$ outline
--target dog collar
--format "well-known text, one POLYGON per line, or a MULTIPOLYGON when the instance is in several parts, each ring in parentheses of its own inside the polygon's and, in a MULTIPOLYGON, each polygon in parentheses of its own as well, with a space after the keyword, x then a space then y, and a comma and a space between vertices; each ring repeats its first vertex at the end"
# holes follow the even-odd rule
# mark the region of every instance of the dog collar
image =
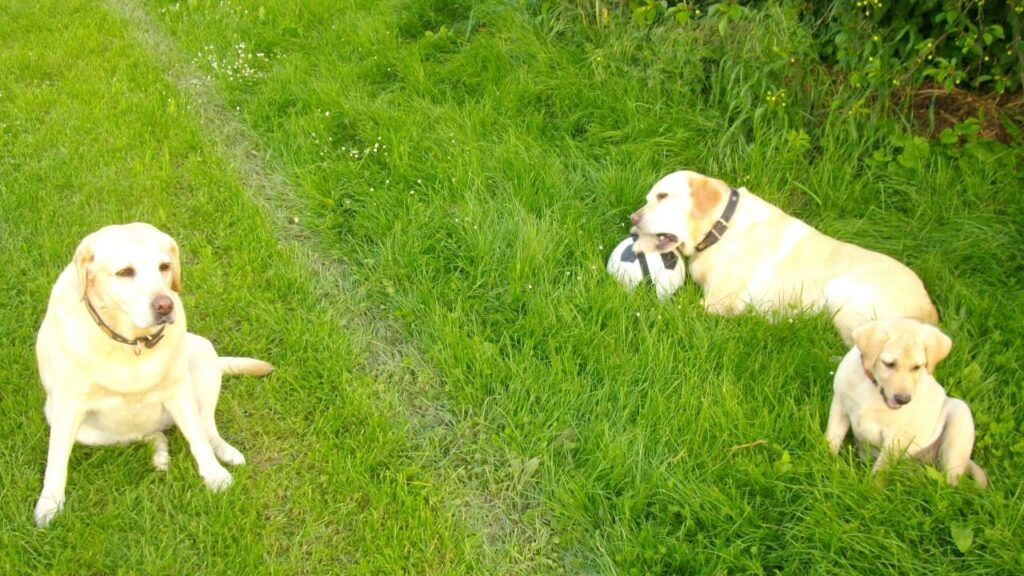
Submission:
POLYGON ((695 252, 700 252, 716 244, 728 228, 728 224, 735 212, 739 197, 739 192, 735 189, 730 188, 731 191, 729 199, 720 217, 714 224, 712 228, 695 248, 695 252))
POLYGON ((872 372, 865 368, 864 372, 868 379, 877 387, 878 385, 877 381, 874 376, 872 372))
POLYGON ((98 312, 91 303, 90 300, 86 294, 83 299, 90 314, 96 323, 106 335, 115 341, 127 345, 134 346, 135 355, 140 356, 143 345, 147 349, 151 349, 157 345, 163 337, 163 332, 166 326, 165 324, 155 333, 148 336, 141 337, 130 340, 119 334, 106 324, 100 316, 98 312))

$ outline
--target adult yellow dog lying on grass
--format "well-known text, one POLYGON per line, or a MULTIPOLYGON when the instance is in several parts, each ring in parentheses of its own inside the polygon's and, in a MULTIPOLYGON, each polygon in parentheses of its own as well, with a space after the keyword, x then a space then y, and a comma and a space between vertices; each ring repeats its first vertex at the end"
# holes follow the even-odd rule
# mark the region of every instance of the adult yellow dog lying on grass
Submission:
POLYGON ((746 189, 731 189, 725 182, 690 171, 677 171, 659 180, 646 196, 646 204, 630 216, 637 235, 636 251, 664 253, 678 248, 687 258, 690 276, 703 287, 705 309, 716 314, 739 313, 749 306, 759 311, 784 310, 790 307, 828 311, 843 340, 850 345, 853 329, 869 320, 908 316, 935 325, 939 317, 919 277, 909 268, 891 257, 828 237, 802 221, 791 216, 746 189))

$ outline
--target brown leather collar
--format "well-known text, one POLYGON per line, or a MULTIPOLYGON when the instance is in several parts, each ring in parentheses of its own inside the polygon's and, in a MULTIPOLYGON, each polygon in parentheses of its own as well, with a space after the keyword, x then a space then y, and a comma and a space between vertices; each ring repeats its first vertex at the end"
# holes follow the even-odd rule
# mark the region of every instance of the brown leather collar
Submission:
POLYGON ((872 372, 866 368, 864 368, 864 372, 868 379, 877 387, 878 385, 877 381, 874 376, 872 372))
POLYGON ((136 356, 141 355, 142 345, 147 349, 151 349, 157 345, 163 338, 163 332, 166 326, 165 324, 155 333, 150 335, 129 340, 116 332, 104 322, 86 294, 82 297, 87 309, 96 323, 107 336, 117 342, 128 345, 133 346, 136 356))

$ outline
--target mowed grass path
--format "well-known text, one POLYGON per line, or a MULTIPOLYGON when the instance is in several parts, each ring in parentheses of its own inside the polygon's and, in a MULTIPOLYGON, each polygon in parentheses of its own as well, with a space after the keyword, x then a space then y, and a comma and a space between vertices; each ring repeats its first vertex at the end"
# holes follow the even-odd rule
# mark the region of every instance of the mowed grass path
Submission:
POLYGON ((527 3, 403 0, 383 2, 156 2, 109 7, 86 2, 0 10, 2 67, 19 73, 0 77, 0 256, 7 299, 0 306, 4 328, 3 513, 3 572, 553 573, 787 572, 792 573, 1017 573, 1024 570, 1021 482, 1021 301, 1020 159, 1004 149, 983 160, 927 155, 910 166, 874 161, 904 129, 881 116, 826 111, 830 84, 805 61, 808 38, 788 13, 770 10, 725 39, 696 28, 640 34, 626 26, 585 24, 574 8, 544 12, 527 3), (977 458, 994 482, 990 491, 945 486, 910 464, 873 481, 851 450, 834 459, 822 443, 833 369, 844 349, 824 317, 811 316, 773 323, 757 317, 711 318, 699 310, 699 291, 691 284, 663 306, 646 291, 627 296, 603 273, 603 260, 653 180, 684 166, 748 187, 829 233, 893 255, 915 268, 929 286, 956 346, 937 374, 949 391, 970 401, 978 423, 977 458), (280 367, 268 380, 231 380, 221 399, 222 430, 251 460, 229 493, 212 497, 202 488, 184 444, 175 436, 172 470, 166 477, 151 472, 144 448, 75 451, 66 514, 47 533, 32 530, 29 519, 41 476, 46 431, 30 345, 50 284, 83 234, 107 222, 149 219, 178 238, 186 255, 185 297, 192 325, 226 352, 266 357, 280 367), (789 92, 789 112, 765 104, 765 94, 785 79, 807 88, 789 92), (223 137, 223 127, 245 127, 238 137, 223 137))

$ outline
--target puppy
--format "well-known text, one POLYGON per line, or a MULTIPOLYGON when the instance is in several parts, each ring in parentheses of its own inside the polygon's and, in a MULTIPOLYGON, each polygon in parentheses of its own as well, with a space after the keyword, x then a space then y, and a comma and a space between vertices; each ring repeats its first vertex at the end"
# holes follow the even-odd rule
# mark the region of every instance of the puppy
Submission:
POLYGON ((175 424, 187 440, 206 486, 215 491, 229 487, 233 477, 219 462, 235 465, 245 464, 243 455, 219 436, 214 416, 223 374, 267 375, 274 367, 256 359, 219 357, 208 340, 187 332, 185 313, 178 295, 181 285, 179 251, 174 239, 146 223, 102 227, 81 241, 71 262, 56 280, 37 339, 36 349, 39 372, 46 393, 45 414, 50 427, 48 455, 42 491, 35 509, 34 520, 40 528, 48 524, 64 505, 68 463, 74 442, 96 446, 147 440, 154 445, 153 465, 161 471, 168 467, 167 439, 162 432, 175 424))
POLYGON ((872 471, 878 471, 890 460, 904 454, 928 461, 938 461, 945 471, 950 484, 956 484, 963 473, 969 472, 983 488, 989 484, 985 472, 970 459, 975 437, 973 418, 968 405, 961 400, 949 397, 933 376, 936 365, 948 355, 952 345, 951 339, 936 327, 908 319, 891 319, 868 323, 853 330, 855 345, 843 359, 835 374, 834 391, 826 434, 831 450, 837 454, 851 426, 863 456, 879 452, 872 471))
POLYGON ((909 316, 935 325, 939 317, 920 279, 908 267, 885 255, 830 238, 745 189, 733 190, 725 182, 688 171, 679 171, 660 179, 649 192, 644 206, 631 215, 637 251, 662 253, 677 249, 689 258, 689 273, 704 290, 704 308, 714 314, 735 314, 750 306, 761 312, 794 308, 830 311, 836 329, 847 344, 851 344, 851 330, 869 320, 909 316))

